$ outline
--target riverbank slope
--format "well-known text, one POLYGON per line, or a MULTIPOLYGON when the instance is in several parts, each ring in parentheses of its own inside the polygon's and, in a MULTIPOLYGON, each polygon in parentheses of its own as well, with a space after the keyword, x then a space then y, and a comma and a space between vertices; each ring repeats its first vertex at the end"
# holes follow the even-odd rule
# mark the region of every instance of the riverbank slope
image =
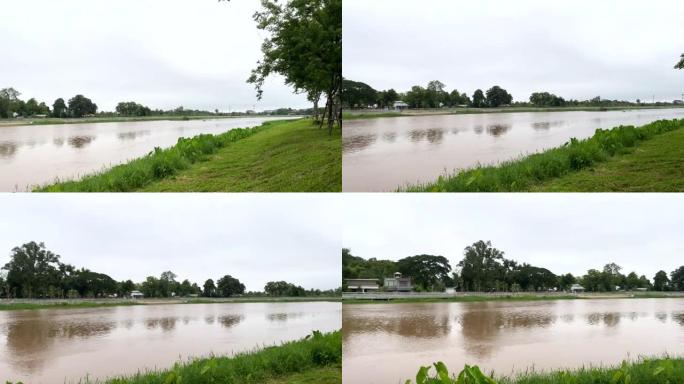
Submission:
POLYGON ((49 192, 125 192, 142 191, 203 192, 208 191, 225 192, 248 191, 281 192, 285 191, 314 192, 341 191, 342 160, 341 155, 341 129, 334 129, 332 136, 324 129, 320 129, 309 119, 270 121, 253 128, 234 129, 219 135, 199 135, 193 138, 180 139, 175 146, 165 149, 156 149, 148 155, 74 181, 63 181, 37 188, 36 191, 49 192))
POLYGON ((593 136, 582 140, 572 139, 565 145, 518 159, 491 166, 482 166, 443 175, 433 182, 399 187, 398 191, 419 192, 516 192, 542 190, 591 191, 684 191, 684 155, 684 129, 684 119, 674 120, 661 120, 640 127, 622 126, 606 130, 598 129, 593 136), (589 177, 603 164, 611 164, 594 178, 589 177), (553 181, 568 177, 554 186, 553 181))
POLYGON ((157 384, 180 383, 188 384, 211 383, 273 383, 313 383, 334 384, 341 383, 342 345, 340 330, 325 334, 316 331, 303 339, 248 352, 239 353, 231 357, 211 357, 197 359, 187 363, 177 363, 170 369, 139 373, 134 375, 108 379, 103 383, 112 384, 157 384))
MULTIPOLYGON (((460 373, 449 373, 447 366, 442 363, 436 363, 431 367, 423 367, 417 375, 416 384, 440 383, 444 384, 465 382, 456 379, 462 375, 469 378, 468 382, 486 384, 639 384, 663 384, 684 383, 684 357, 666 357, 659 358, 641 358, 633 362, 624 361, 620 366, 603 366, 599 365, 567 370, 562 369, 543 372, 536 372, 533 368, 528 372, 514 376, 492 377, 483 372, 476 366, 466 366, 460 373)), ((406 384, 414 384, 409 379, 406 384)))

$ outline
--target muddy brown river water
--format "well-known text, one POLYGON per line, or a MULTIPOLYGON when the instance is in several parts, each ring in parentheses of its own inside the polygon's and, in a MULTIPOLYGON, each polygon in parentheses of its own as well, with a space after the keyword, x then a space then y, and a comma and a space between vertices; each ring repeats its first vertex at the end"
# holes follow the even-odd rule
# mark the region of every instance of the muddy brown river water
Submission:
POLYGON ((407 184, 432 181, 446 172, 472 167, 478 164, 493 164, 561 145, 573 137, 584 138, 591 136, 597 128, 611 128, 621 125, 642 125, 661 119, 684 118, 684 108, 591 112, 573 111, 565 112, 497 113, 420 116, 351 120, 344 122, 343 135, 343 191, 390 191, 407 184))
POLYGON ((413 378, 420 367, 442 360, 453 371, 462 369, 465 364, 476 364, 486 371, 502 375, 523 371, 533 366, 536 370, 579 367, 585 365, 618 364, 624 359, 665 354, 684 355, 684 299, 598 299, 594 300, 580 300, 523 302, 380 304, 343 305, 343 381, 348 384, 363 383, 404 383, 406 379, 413 378))
POLYGON ((70 179, 107 168, 120 163, 146 155, 157 147, 165 148, 175 145, 179 137, 191 137, 201 134, 219 134, 235 128, 255 127, 268 120, 282 120, 284 117, 255 117, 253 118, 232 118, 182 121, 172 120, 129 122, 14 126, 0 127, 0 191, 23 191, 30 190, 32 186, 41 185, 60 179, 70 179))
POLYGON ((315 330, 326 332, 341 329, 341 302, 302 302, 298 303, 258 303, 151 305, 80 309, 54 309, 19 311, 0 311, 0 381, 10 380, 33 384, 76 382, 87 375, 92 379, 134 373, 148 369, 171 367, 175 361, 216 353, 223 355, 301 338, 315 330))

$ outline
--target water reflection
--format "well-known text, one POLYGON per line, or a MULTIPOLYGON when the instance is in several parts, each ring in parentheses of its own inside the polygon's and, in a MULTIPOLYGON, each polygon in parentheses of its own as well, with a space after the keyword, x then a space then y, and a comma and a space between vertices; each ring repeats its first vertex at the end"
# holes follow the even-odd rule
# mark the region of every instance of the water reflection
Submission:
POLYGON ((4 158, 8 159, 13 158, 17 151, 17 147, 16 143, 3 141, 4 142, 0 142, 0 158, 4 158))
POLYGON ((162 317, 160 318, 149 318, 144 321, 145 325, 147 329, 152 330, 160 328, 162 331, 167 332, 173 331, 175 329, 178 318, 176 317, 162 317))
POLYGON ((643 125, 659 119, 684 118, 684 108, 640 111, 579 112, 495 113, 425 116, 409 116, 347 121, 343 130, 343 191, 389 191, 408 183, 431 182, 446 172, 482 165, 496 164, 545 149, 562 145, 572 137, 585 138, 593 135, 597 128, 609 128, 621 125, 643 125))
POLYGON ((244 317, 245 316, 241 315, 229 314, 231 315, 222 315, 218 317, 218 320, 221 325, 226 328, 230 328, 235 326, 241 322, 244 318, 244 317))
POLYGON ((53 145, 58 148, 63 146, 65 142, 65 139, 62 137, 57 137, 53 139, 53 145))
POLYGON ((344 151, 348 151, 352 152, 355 151, 359 151, 373 144, 377 139, 377 134, 368 134, 355 136, 347 140, 344 140, 343 147, 344 151))
POLYGON ((504 134, 511 128, 510 124, 493 124, 487 126, 487 133, 492 136, 494 137, 498 137, 504 134))
POLYGON ((546 121, 532 122, 531 127, 536 131, 544 131, 548 130, 553 127, 557 127, 563 125, 564 122, 559 120, 560 121, 546 121))
POLYGON ((200 120, 182 121, 167 120, 136 122, 61 124, 35 126, 31 125, 1 128, 0 133, 0 191, 14 191, 16 186, 28 187, 52 182, 56 179, 70 179, 101 170, 106 167, 146 155, 156 147, 165 148, 176 144, 179 137, 190 137, 200 134, 220 134, 239 127, 244 128, 256 126, 266 121, 283 118, 234 118, 204 121, 200 120))
POLYGON ((79 135, 77 136, 73 136, 68 138, 68 143, 71 147, 79 149, 83 148, 89 145, 93 141, 94 141, 96 137, 95 136, 87 135, 79 135))
POLYGON ((115 374, 131 374, 137 371, 170 366, 181 357, 201 356, 210 353, 225 354, 251 349, 257 345, 301 338, 315 330, 325 332, 340 329, 341 303, 303 303, 279 303, 160 305, 83 309, 58 309, 0 312, 0 380, 22 381, 29 383, 39 382, 44 384, 74 382, 89 373, 92 380, 115 374), (268 326, 271 321, 283 321, 294 318, 300 320, 283 326, 268 326), (274 314, 272 320, 267 319, 264 314, 274 314))
POLYGON ((139 130, 137 131, 131 131, 118 133, 117 136, 120 140, 134 140, 137 138, 145 136, 150 135, 151 131, 149 130, 139 130))
POLYGON ((51 348, 61 340, 80 339, 95 337, 101 337, 110 333, 117 325, 112 321, 86 321, 62 322, 58 320, 52 320, 46 313, 37 318, 26 320, 19 316, 14 316, 13 320, 7 323, 0 333, 4 333, 6 337, 6 347, 12 356, 16 359, 15 364, 24 372, 31 372, 43 366, 51 348))
POLYGON ((276 322, 285 322, 289 320, 293 320, 301 317, 304 316, 304 312, 281 312, 277 313, 270 313, 266 315, 266 317, 269 321, 276 322))
POLYGON ((397 133, 395 132, 386 132, 384 133, 383 134, 383 139, 385 142, 392 143, 396 141, 397 137, 397 133))
POLYGON ((398 382, 416 374, 414 368, 437 360, 450 361, 451 365, 476 364, 489 371, 493 370, 505 374, 522 370, 533 365, 538 369, 581 366, 589 362, 615 364, 630 356, 684 353, 684 346, 679 335, 684 325, 684 300, 648 299, 626 299, 622 300, 587 300, 519 303, 515 302, 345 305, 343 316, 343 346, 346 356, 352 356, 345 363, 345 382, 398 382), (586 345, 591 345, 591 352, 587 352, 586 345))

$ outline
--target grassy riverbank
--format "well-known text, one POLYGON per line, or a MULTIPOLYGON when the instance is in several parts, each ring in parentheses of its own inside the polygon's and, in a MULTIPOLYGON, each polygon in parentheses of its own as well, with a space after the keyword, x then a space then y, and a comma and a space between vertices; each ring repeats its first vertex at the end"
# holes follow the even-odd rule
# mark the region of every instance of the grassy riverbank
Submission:
POLYGON ((211 304, 234 303, 281 303, 304 302, 341 302, 341 297, 232 297, 230 298, 148 298, 132 300, 124 299, 69 299, 61 300, 57 299, 41 300, 38 299, 34 300, 25 299, 13 300, 0 300, 0 311, 7 310, 50 309, 90 308, 122 306, 141 305, 167 305, 190 304, 211 304))
POLYGON ((261 117, 253 115, 225 116, 215 115, 193 116, 175 116, 170 115, 166 116, 154 116, 132 117, 117 116, 107 117, 62 118, 36 118, 14 119, 0 119, 0 127, 13 126, 36 125, 76 124, 95 123, 120 122, 155 121, 175 121, 198 120, 223 119, 253 117, 261 117))
POLYGON ((388 111, 380 110, 376 111, 372 110, 354 110, 343 113, 343 120, 369 119, 373 118, 411 116, 466 114, 499 113, 541 112, 562 112, 583 111, 590 112, 613 111, 650 109, 661 109, 684 108, 680 106, 640 106, 608 107, 589 107, 585 106, 571 107, 527 107, 513 106, 511 107, 485 108, 473 108, 469 107, 457 108, 425 109, 411 109, 400 112, 388 111))
POLYGON ((41 187, 35 190, 45 192, 85 192, 184 191, 341 191, 341 130, 337 128, 331 136, 323 129, 318 129, 308 118, 299 120, 271 121, 257 127, 234 129, 219 135, 199 135, 192 138, 180 138, 175 146, 164 149, 156 149, 148 155, 97 173, 85 176, 76 181, 63 181, 41 187))
POLYGON ((112 384, 156 384, 243 383, 247 384, 252 383, 341 383, 341 366, 342 360, 341 331, 324 334, 317 332, 303 339, 244 353, 239 353, 231 357, 211 357, 199 359, 186 363, 178 363, 171 369, 140 373, 134 375, 108 379, 103 383, 112 384))
POLYGON ((534 191, 542 191, 553 192, 566 191, 583 192, 606 191, 651 192, 679 192, 684 191, 684 128, 657 136, 641 144, 625 154, 616 156, 604 162, 580 171, 571 173, 539 184, 531 188, 534 191))
MULTIPOLYGON (((492 377, 485 374, 476 366, 466 366, 461 372, 450 374, 447 367, 442 363, 437 363, 432 367, 422 367, 416 378, 416 384, 459 384, 463 383, 482 384, 665 384, 684 383, 684 358, 676 358, 665 357, 661 358, 642 358, 633 362, 624 362, 618 366, 599 366, 565 370, 554 370, 546 372, 538 372, 532 371, 509 377, 492 377)), ((407 383, 413 383, 410 379, 407 383)))
POLYGON ((450 295, 446 295, 439 297, 404 297, 397 295, 397 297, 379 298, 374 299, 370 293, 368 299, 354 298, 343 298, 344 304, 367 304, 390 303, 425 303, 448 302, 477 302, 500 301, 510 301, 514 302, 533 301, 573 300, 594 299, 635 299, 658 298, 684 298, 684 293, 672 292, 605 292, 603 293, 563 294, 528 293, 520 294, 493 294, 489 295, 485 294, 450 295))
MULTIPOLYGON (((591 186, 588 182, 584 182, 584 188, 599 191, 618 191, 631 190, 627 183, 632 180, 642 180, 638 185, 649 190, 663 191, 678 190, 684 186, 681 180, 681 165, 684 158, 676 157, 682 153, 681 147, 673 153, 666 153, 665 142, 680 140, 672 144, 673 147, 684 145, 684 135, 676 135, 677 131, 684 127, 684 119, 679 120, 661 120, 640 127, 622 126, 606 130, 598 129, 592 137, 581 140, 574 139, 562 146, 515 160, 507 161, 495 166, 481 166, 441 176, 435 182, 401 187, 398 191, 419 192, 494 192, 527 191, 543 188, 544 183, 598 166, 611 160, 621 162, 622 166, 613 166, 621 172, 613 171, 612 176, 620 179, 603 180, 603 185, 591 186), (635 165, 636 160, 625 161, 630 156, 649 156, 650 163, 635 165), (648 155, 640 154, 642 143, 655 139, 661 135, 662 139, 647 147, 648 155), (614 189, 602 189, 609 184, 614 189)), ((574 191, 573 186, 582 184, 581 177, 573 183, 570 178, 563 190, 574 191)), ((561 188, 550 184, 548 189, 561 188)))

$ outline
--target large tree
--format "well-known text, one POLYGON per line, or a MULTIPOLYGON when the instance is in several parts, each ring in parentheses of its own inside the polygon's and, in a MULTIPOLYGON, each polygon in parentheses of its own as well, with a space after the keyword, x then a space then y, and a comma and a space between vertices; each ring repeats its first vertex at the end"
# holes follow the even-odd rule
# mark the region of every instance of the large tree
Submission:
POLYGON ((229 275, 226 275, 217 281, 217 291, 220 297, 229 297, 238 294, 243 294, 245 290, 245 286, 237 279, 229 275))
POLYGON ((262 96, 265 79, 271 74, 276 73, 283 76, 287 84, 293 86, 296 92, 305 92, 310 100, 316 100, 319 95, 324 94, 327 100, 324 115, 327 119, 328 128, 331 133, 336 119, 341 123, 340 92, 342 85, 342 0, 293 0, 286 2, 280 2, 276 0, 261 0, 262 10, 255 13, 254 18, 259 29, 267 31, 271 34, 262 44, 263 57, 247 81, 255 84, 258 99, 262 96))
POLYGON ((481 89, 477 89, 474 93, 472 99, 472 106, 476 108, 481 108, 486 106, 486 100, 483 92, 481 89))
POLYGON ((53 105, 52 116, 58 118, 64 118, 68 116, 67 113, 67 107, 64 100, 65 99, 59 98, 54 101, 53 105))
POLYGON ((5 118, 14 117, 11 115, 15 112, 19 113, 22 108, 21 104, 24 103, 18 97, 22 94, 10 86, 9 88, 0 89, 0 118, 5 118))
POLYGON ((97 111, 97 105, 93 103, 90 99, 84 96, 79 94, 72 98, 68 102, 68 106, 69 112, 71 116, 79 118, 89 114, 95 114, 97 111))
POLYGON ((481 240, 464 249, 464 258, 459 262, 458 266, 461 270, 461 277, 463 281, 464 290, 485 291, 496 289, 495 281, 503 279, 503 274, 502 263, 504 259, 504 252, 497 249, 492 246, 491 241, 483 241, 481 240))
POLYGON ((211 279, 207 279, 204 284, 203 287, 203 295, 206 297, 212 297, 216 295, 216 287, 213 280, 211 279))
POLYGON ((684 54, 681 54, 681 55, 679 62, 673 67, 676 69, 684 69, 684 54))
POLYGON ((680 291, 684 291, 684 266, 680 266, 679 268, 672 272, 671 271, 670 278, 671 284, 674 290, 680 291))
POLYGON ((7 271, 7 282, 8 288, 12 295, 16 297, 34 298, 35 297, 51 297, 58 296, 58 292, 60 284, 60 256, 52 252, 45 247, 44 243, 37 243, 33 241, 12 249, 9 262, 2 268, 7 271))
POLYGON ((422 254, 401 259, 397 263, 398 270, 403 274, 412 278, 413 282, 425 289, 432 290, 436 284, 448 282, 450 278, 449 275, 451 271, 451 267, 447 259, 443 256, 439 256, 422 254))
POLYGON ((306 292, 304 288, 288 282, 284 281, 278 281, 274 282, 269 282, 265 285, 264 290, 265 293, 271 296, 288 296, 292 297, 299 296, 305 296, 306 292))
POLYGON ((654 289, 657 291, 663 291, 667 289, 669 284, 669 280, 668 276, 666 272, 662 270, 659 270, 655 275, 653 281, 654 289))
POLYGON ((378 92, 367 84, 346 79, 344 79, 342 83, 342 102, 345 107, 354 108, 364 108, 375 104, 378 100, 378 92))
POLYGON ((512 96, 504 89, 498 86, 494 86, 486 91, 486 96, 487 104, 491 107, 498 107, 502 105, 510 104, 512 101, 512 96))

